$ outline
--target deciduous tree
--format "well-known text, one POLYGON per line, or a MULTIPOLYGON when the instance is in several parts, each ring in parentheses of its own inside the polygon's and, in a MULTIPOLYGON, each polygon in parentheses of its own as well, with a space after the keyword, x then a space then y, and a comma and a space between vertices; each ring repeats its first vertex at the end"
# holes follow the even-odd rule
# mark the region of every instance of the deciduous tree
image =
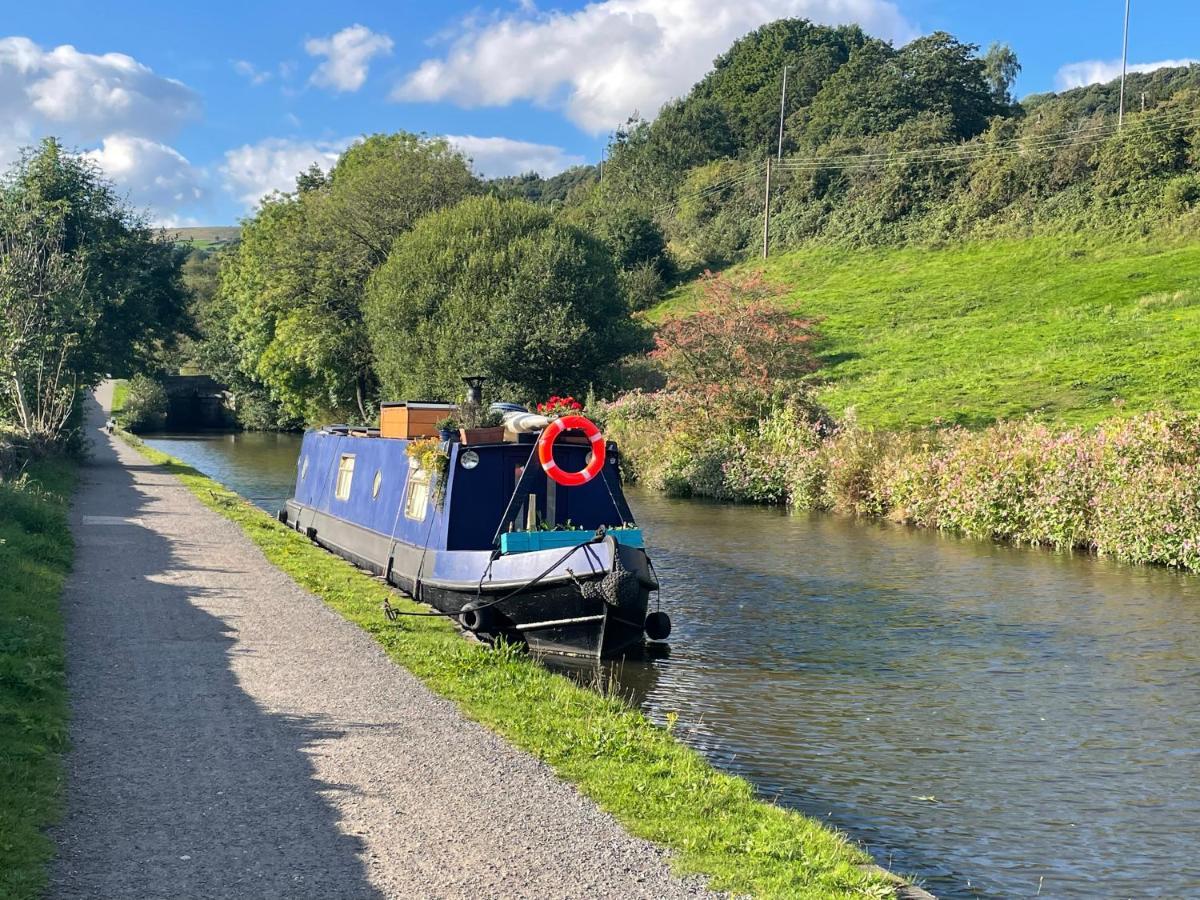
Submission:
POLYGON ((555 221, 550 212, 526 202, 472 198, 427 218, 395 243, 391 256, 370 282, 367 304, 369 332, 385 394, 394 398, 454 398, 460 391, 462 374, 488 375, 493 392, 512 399, 538 400, 554 392, 584 393, 591 384, 602 391, 612 386, 618 360, 645 345, 617 285, 613 263, 606 248, 580 230, 555 221))

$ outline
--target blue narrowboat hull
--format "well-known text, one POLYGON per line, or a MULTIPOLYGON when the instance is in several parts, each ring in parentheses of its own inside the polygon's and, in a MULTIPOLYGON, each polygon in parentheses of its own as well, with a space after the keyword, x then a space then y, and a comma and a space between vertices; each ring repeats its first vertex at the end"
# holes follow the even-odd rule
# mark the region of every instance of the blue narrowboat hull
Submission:
POLYGON ((529 468, 531 446, 512 444, 468 448, 478 460, 469 468, 458 463, 467 447, 448 445, 449 467, 441 502, 414 503, 411 467, 405 453, 408 441, 324 432, 307 433, 299 458, 296 495, 281 512, 281 520, 319 544, 444 613, 484 640, 506 639, 539 651, 609 659, 643 647, 651 591, 659 589, 638 530, 620 526, 632 524, 614 471, 580 488, 562 489, 529 468), (522 500, 519 515, 531 519, 560 515, 578 531, 554 532, 555 541, 502 540, 494 532, 512 510, 514 496, 522 500), (538 546, 552 543, 559 546, 504 553, 500 546, 538 546))

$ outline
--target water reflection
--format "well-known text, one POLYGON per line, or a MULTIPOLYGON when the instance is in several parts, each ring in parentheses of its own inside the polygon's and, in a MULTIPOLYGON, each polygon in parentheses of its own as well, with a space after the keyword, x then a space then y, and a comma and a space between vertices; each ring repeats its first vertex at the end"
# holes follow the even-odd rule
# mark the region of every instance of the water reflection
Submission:
POLYGON ((301 436, 297 434, 262 432, 244 432, 234 433, 205 432, 194 434, 151 434, 141 436, 148 445, 179 458, 240 494, 274 515, 293 494, 301 436))
MULTIPOLYGON (((630 501, 647 534, 675 628, 670 659, 619 663, 575 675, 628 695, 657 720, 679 713, 678 733, 723 767, 747 776, 766 794, 842 827, 896 871, 914 872, 942 897, 1021 897, 1112 897, 1200 896, 1200 709, 1200 578, 1036 550, 1024 550, 821 516, 790 516, 768 509, 675 501, 634 491, 630 501)), ((290 492, 298 445, 296 436, 242 435, 233 438, 151 440, 273 511, 290 492)))

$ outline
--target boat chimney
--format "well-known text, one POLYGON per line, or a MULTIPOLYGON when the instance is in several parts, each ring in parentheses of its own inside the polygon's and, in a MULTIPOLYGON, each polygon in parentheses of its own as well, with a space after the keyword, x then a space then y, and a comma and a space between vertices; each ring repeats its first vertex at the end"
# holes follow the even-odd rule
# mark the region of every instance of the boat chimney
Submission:
POLYGON ((468 387, 466 398, 466 403, 477 407, 481 406, 483 398, 482 391, 482 386, 486 379, 486 376, 478 375, 470 375, 461 377, 468 387))

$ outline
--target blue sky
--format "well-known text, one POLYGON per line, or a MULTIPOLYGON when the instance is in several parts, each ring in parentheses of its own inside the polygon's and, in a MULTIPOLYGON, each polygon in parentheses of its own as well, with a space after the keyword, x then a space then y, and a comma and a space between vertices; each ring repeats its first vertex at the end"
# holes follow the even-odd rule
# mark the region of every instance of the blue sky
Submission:
MULTIPOLYGON (((600 0, 594 2, 414 3, 313 2, 99 3, 93 2, 10 3, 0 19, 0 162, 8 163, 22 146, 52 133, 90 154, 138 207, 163 224, 227 224, 250 212, 263 192, 290 187, 298 170, 315 161, 326 167, 349 142, 364 133, 402 129, 450 136, 487 176, 536 169, 546 174, 599 157, 609 132, 635 110, 650 117, 663 101, 686 91, 735 38, 770 20, 795 14, 828 23, 858 22, 870 33, 899 43, 939 28, 984 46, 996 39, 1012 44, 1022 62, 1019 95, 1111 78, 1119 69, 1123 0, 968 2, 925 0, 600 0)), ((1200 56, 1200 17, 1193 0, 1134 0, 1129 61, 1143 68, 1200 56)))

